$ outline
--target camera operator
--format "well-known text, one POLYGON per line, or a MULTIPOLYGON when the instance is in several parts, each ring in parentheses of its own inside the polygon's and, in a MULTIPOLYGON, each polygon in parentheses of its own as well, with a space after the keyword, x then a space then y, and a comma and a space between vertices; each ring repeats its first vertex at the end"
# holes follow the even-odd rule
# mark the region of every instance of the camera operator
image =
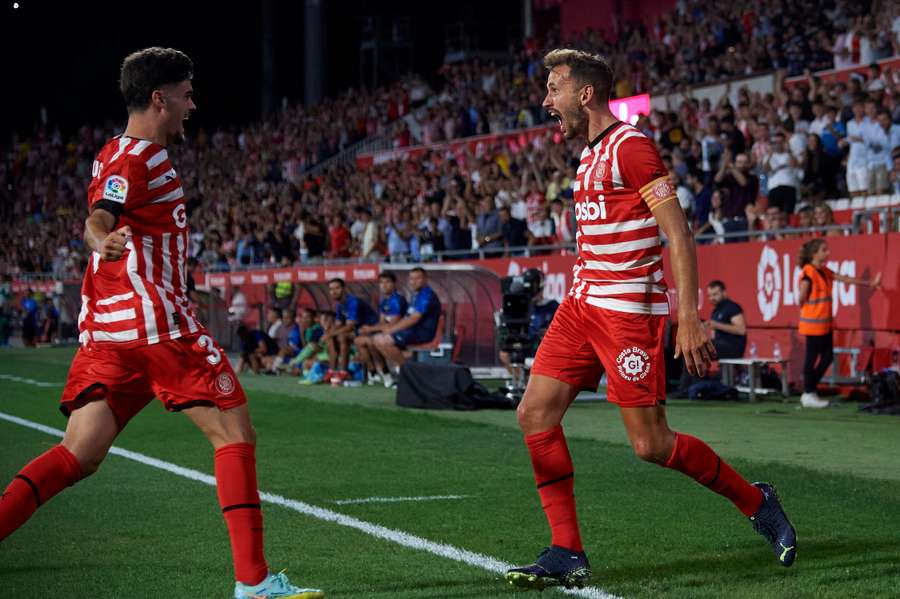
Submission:
MULTIPOLYGON (((509 346, 516 341, 516 334, 508 323, 509 314, 503 313, 501 320, 501 345, 502 349, 499 353, 499 359, 510 374, 515 386, 515 381, 524 381, 523 370, 525 358, 534 357, 538 344, 549 326, 559 306, 558 302, 554 300, 548 300, 543 297, 543 273, 537 269, 529 269, 521 276, 521 290, 514 280, 510 286, 514 296, 518 293, 528 294, 527 329, 525 329, 525 338, 520 351, 512 350, 509 346)), ((509 296, 508 292, 504 289, 504 297, 509 296)))

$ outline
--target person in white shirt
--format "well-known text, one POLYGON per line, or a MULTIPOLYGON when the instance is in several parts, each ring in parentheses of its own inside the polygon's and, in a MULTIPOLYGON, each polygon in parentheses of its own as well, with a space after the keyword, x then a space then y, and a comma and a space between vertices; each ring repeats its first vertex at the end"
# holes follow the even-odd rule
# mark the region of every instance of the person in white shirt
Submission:
POLYGON ((772 152, 765 158, 763 166, 767 176, 769 205, 776 205, 788 214, 793 213, 800 184, 797 165, 798 161, 786 146, 784 133, 778 131, 773 138, 772 152))
POLYGON ((828 126, 833 123, 826 112, 826 108, 823 102, 817 100, 812 103, 812 111, 815 117, 809 126, 809 133, 817 135, 821 137, 828 126))
POLYGON ((868 152, 868 168, 869 172, 868 189, 869 194, 884 194, 889 192, 890 188, 889 173, 893 165, 891 155, 894 141, 900 136, 900 127, 892 124, 890 114, 887 110, 883 109, 877 112, 875 123, 865 129, 864 136, 868 152))
POLYGON ((868 149, 864 136, 869 123, 864 116, 864 107, 861 101, 855 100, 852 108, 854 117, 846 123, 847 135, 840 143, 845 146, 849 144, 849 154, 847 160, 847 186, 851 197, 858 197, 865 196, 868 192, 869 175, 868 166, 868 149))

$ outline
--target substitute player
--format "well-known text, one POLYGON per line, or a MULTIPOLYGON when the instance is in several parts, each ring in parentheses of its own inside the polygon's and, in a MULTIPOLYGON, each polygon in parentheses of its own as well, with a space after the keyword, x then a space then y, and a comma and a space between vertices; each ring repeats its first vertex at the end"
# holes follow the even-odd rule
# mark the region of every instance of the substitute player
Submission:
POLYGON ((81 346, 74 357, 61 400, 61 409, 69 418, 63 441, 25 466, 6 489, 0 501, 0 541, 9 535, 57 493, 96 471, 113 442, 131 418, 156 397, 171 411, 183 411, 213 444, 218 498, 229 533, 236 581, 234 592, 235 599, 291 598, 310 599, 325 597, 321 590, 296 588, 284 575, 270 572, 263 551, 263 525, 256 479, 255 434, 249 418, 246 396, 221 348, 197 320, 188 303, 186 261, 189 244, 185 196, 180 179, 169 158, 166 146, 184 141, 184 122, 196 107, 192 98, 192 61, 175 49, 149 48, 127 56, 121 67, 120 87, 129 112, 125 133, 109 141, 97 156, 88 193, 89 214, 85 223, 84 241, 93 251, 84 277, 79 322, 81 346))
POLYGON ((661 259, 659 227, 668 238, 679 297, 676 357, 682 354, 690 374, 703 376, 716 353, 698 317, 696 256, 691 232, 655 145, 636 128, 616 120, 607 106, 614 74, 602 57, 575 50, 557 49, 544 58, 549 73, 544 107, 558 120, 563 137, 588 139, 574 185, 579 255, 575 265, 573 285, 539 346, 525 394, 518 408, 518 418, 532 460, 538 491, 552 534, 552 545, 542 552, 534 564, 509 570, 505 578, 514 586, 537 589, 555 585, 582 586, 592 575, 581 541, 573 491, 574 476, 572 463, 560 421, 579 390, 596 389, 603 369, 607 370, 609 401, 617 404, 634 451, 641 458, 682 472, 733 502, 772 546, 780 564, 790 567, 796 555, 796 536, 770 484, 747 482, 704 442, 692 436, 670 430, 666 421, 663 334, 668 311, 661 259))

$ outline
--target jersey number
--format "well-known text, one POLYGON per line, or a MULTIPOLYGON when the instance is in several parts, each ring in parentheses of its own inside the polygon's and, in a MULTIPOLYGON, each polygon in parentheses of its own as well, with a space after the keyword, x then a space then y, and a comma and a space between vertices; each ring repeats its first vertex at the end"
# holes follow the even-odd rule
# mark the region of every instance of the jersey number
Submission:
POLYGON ((184 204, 180 204, 175 207, 172 213, 173 218, 176 225, 180 228, 185 228, 187 225, 186 209, 184 204))
POLYGON ((207 362, 214 366, 220 363, 222 358, 221 353, 214 343, 211 337, 207 335, 202 335, 198 338, 197 343, 202 349, 206 350, 209 354, 206 358, 207 362))

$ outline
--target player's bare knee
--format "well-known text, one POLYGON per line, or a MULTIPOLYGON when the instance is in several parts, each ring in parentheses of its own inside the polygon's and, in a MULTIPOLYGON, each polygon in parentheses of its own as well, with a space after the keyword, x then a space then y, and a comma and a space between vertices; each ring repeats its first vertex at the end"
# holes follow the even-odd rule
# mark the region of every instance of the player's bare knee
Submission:
POLYGON ((546 431, 552 428, 558 424, 561 418, 561 414, 557 414, 549 405, 535 402, 522 401, 517 408, 517 417, 520 428, 525 434, 534 434, 546 431))
POLYGON ((666 450, 666 444, 655 438, 651 437, 639 437, 632 440, 632 446, 635 453, 642 460, 662 465, 668 460, 669 454, 666 450))
POLYGON ((72 453, 80 465, 83 479, 93 474, 97 471, 107 455, 107 451, 101 449, 90 447, 86 447, 75 444, 70 444, 65 442, 61 444, 72 453))

